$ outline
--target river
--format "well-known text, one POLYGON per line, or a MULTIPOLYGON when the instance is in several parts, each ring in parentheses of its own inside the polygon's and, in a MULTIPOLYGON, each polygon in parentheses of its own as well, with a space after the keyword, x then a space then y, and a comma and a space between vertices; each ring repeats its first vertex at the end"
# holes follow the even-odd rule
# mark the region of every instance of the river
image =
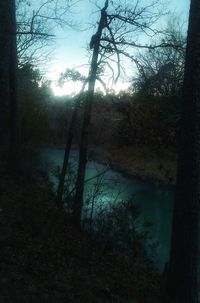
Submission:
MULTIPOLYGON (((88 161, 86 175, 86 179, 89 179, 96 175, 100 175, 97 181, 94 177, 90 182, 86 182, 86 187, 84 197, 85 200, 92 196, 95 184, 97 189, 97 183, 101 183, 101 190, 96 190, 96 194, 97 204, 102 203, 106 206, 112 201, 116 202, 122 199, 124 200, 130 198, 140 206, 141 210, 141 214, 143 218, 152 223, 151 232, 154 240, 158 243, 157 248, 157 260, 154 260, 158 268, 162 270, 166 261, 169 259, 169 252, 172 216, 173 200, 173 189, 165 186, 137 179, 138 178, 129 178, 124 176, 118 172, 109 169, 103 165, 92 161, 88 161), (101 171, 107 171, 101 175, 101 171)), ((57 166, 61 166, 63 161, 64 151, 63 149, 51 148, 43 148, 41 151, 41 157, 44 162, 48 164, 49 169, 57 166)), ((78 152, 74 149, 70 154, 70 160, 72 164, 76 164, 78 160, 78 152)), ((51 179, 56 182, 56 178, 51 174, 51 179)))

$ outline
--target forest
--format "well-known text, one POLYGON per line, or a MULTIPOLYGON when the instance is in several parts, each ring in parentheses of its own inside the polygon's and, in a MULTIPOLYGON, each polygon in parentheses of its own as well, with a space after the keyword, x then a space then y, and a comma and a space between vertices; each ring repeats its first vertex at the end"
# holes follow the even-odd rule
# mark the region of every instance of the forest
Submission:
MULTIPOLYGON (((185 23, 161 0, 114 1, 110 0, 87 1, 65 0, 34 1, 22 0, 0 0, 0 202, 0 302, 99 303, 199 303, 199 211, 200 187, 200 0, 191 0, 185 23), (89 41, 85 41, 85 65, 77 67, 65 66, 56 81, 56 86, 62 91, 61 95, 56 94, 51 80, 45 72, 52 63, 53 49, 56 45, 56 36, 60 30, 69 33, 90 33, 89 41), (76 9, 83 10, 85 4, 85 12, 93 6, 89 28, 78 23, 76 17, 81 18, 76 9), (71 85, 74 91, 67 92, 66 85, 71 85), (126 78, 129 86, 123 87, 126 78), (131 69, 131 76, 126 76, 131 69)), ((72 44, 70 52, 73 53, 73 41, 67 41, 65 46, 72 44)))

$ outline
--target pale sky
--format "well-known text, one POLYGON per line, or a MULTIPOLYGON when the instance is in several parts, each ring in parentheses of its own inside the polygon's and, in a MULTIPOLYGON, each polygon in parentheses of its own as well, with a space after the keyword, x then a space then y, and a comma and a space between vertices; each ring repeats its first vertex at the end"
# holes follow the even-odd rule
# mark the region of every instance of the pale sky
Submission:
MULTIPOLYGON (((86 49, 90 41, 90 37, 95 33, 97 26, 92 28, 92 23, 94 26, 98 19, 97 8, 94 4, 94 2, 99 3, 104 3, 104 0, 94 1, 96 0, 80 0, 77 4, 73 9, 74 13, 74 19, 75 23, 79 24, 79 27, 81 30, 66 29, 65 32, 59 29, 57 33, 57 37, 56 41, 54 54, 55 58, 50 65, 47 73, 46 77, 52 81, 52 86, 54 93, 60 95, 64 94, 68 94, 79 90, 80 86, 71 82, 66 84, 64 88, 60 88, 56 85, 58 79, 61 72, 65 72, 66 68, 75 68, 81 72, 87 74, 88 67, 86 66, 89 61, 88 57, 88 53, 86 49)), ((187 21, 188 17, 189 8, 190 0, 168 0, 169 5, 168 8, 173 12, 182 18, 182 20, 187 21)), ((118 90, 122 89, 126 89, 130 84, 124 80, 120 80, 118 84, 118 90)), ((132 67, 129 63, 126 68, 127 74, 132 73, 132 67)), ((143 0, 144 2, 149 0, 143 0)))

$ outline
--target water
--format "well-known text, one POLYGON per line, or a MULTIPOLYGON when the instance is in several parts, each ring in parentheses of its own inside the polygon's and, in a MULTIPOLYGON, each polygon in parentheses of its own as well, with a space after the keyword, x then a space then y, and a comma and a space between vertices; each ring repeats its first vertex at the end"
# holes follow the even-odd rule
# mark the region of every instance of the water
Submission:
MULTIPOLYGON (((106 207, 110 203, 114 201, 116 202, 122 199, 125 200, 131 198, 141 207, 141 214, 146 220, 152 223, 152 234, 154 239, 158 244, 157 250, 158 260, 156 260, 158 268, 163 269, 165 263, 169 258, 169 252, 171 227, 173 200, 173 190, 166 186, 156 185, 150 182, 140 180, 136 178, 128 178, 117 172, 109 169, 105 166, 97 163, 93 161, 89 161, 87 166, 86 179, 91 179, 90 182, 86 182, 86 187, 84 197, 85 201, 90 198, 91 200, 95 195, 95 205, 102 204, 106 207), (92 178, 96 175, 99 175, 99 178, 92 178), (100 172, 106 172, 103 174, 100 172)), ((64 151, 63 149, 50 148, 46 148, 41 151, 42 159, 48 162, 51 167, 56 166, 61 166, 63 161, 64 151)), ((77 164, 78 156, 78 151, 72 151, 70 155, 70 160, 73 164, 77 164)), ((55 177, 52 176, 52 180, 55 181, 55 177)))

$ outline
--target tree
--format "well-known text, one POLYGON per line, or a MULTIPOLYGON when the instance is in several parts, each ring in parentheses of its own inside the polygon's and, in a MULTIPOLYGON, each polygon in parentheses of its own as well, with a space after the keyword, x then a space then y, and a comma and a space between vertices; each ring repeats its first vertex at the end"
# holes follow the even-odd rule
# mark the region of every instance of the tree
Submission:
POLYGON ((175 19, 171 22, 170 22, 160 43, 165 40, 173 42, 171 47, 163 47, 151 49, 147 49, 139 52, 135 59, 135 62, 138 69, 138 73, 133 82, 133 89, 136 94, 143 97, 148 96, 169 96, 180 95, 183 81, 185 54, 186 39, 185 35, 182 31, 180 23, 175 19))
MULTIPOLYGON (((77 71, 73 69, 68 69, 65 71, 66 72, 61 74, 59 81, 60 85, 64 85, 63 84, 66 79, 69 80, 83 82, 82 87, 79 93, 75 98, 75 103, 74 108, 68 130, 65 148, 64 158, 58 185, 57 196, 58 205, 61 207, 63 206, 63 194, 64 190, 65 178, 69 161, 69 157, 71 146, 73 141, 75 128, 77 121, 77 115, 82 103, 84 102, 85 96, 83 92, 84 92, 85 87, 88 82, 88 78, 82 75, 77 71)), ((96 75, 96 80, 99 80, 104 87, 104 84, 96 75)))
POLYGON ((77 227, 80 227, 81 221, 81 216, 83 203, 83 199, 84 183, 85 173, 87 158, 87 153, 88 137, 89 127, 91 116, 92 105, 94 96, 94 92, 98 66, 98 57, 99 53, 100 41, 102 34, 103 29, 107 26, 107 14, 106 10, 108 7, 108 0, 106 0, 104 6, 101 11, 101 16, 96 34, 91 38, 94 40, 92 44, 93 52, 88 81, 88 90, 84 106, 84 113, 82 129, 81 135, 81 139, 79 153, 79 160, 78 173, 76 182, 76 186, 75 201, 73 209, 73 214, 74 222, 77 227))
POLYGON ((1 141, 5 144, 7 140, 6 128, 6 117, 10 121, 9 125, 10 133, 10 150, 13 160, 15 159, 16 164, 19 150, 19 143, 20 139, 19 128, 19 112, 18 95, 17 72, 17 57, 16 34, 16 17, 15 0, 9 0, 7 1, 1 1, 0 40, 1 69, 0 78, 1 104, 1 118, 0 116, 1 124, 0 129, 1 141), (6 110, 10 105, 10 111, 6 110))
POLYGON ((19 153, 20 139, 19 105, 18 98, 18 81, 17 76, 19 61, 22 65, 31 60, 36 59, 35 54, 39 49, 41 56, 41 44, 43 47, 52 35, 48 31, 54 27, 55 23, 60 25, 69 24, 65 19, 60 17, 70 8, 64 1, 65 6, 61 5, 61 1, 54 1, 52 0, 43 2, 37 10, 25 9, 30 6, 30 2, 25 0, 17 0, 18 17, 16 23, 16 9, 15 0, 11 0, 5 1, 1 0, 0 25, 0 51, 1 61, 0 65, 1 69, 0 82, 1 97, 0 130, 1 146, 8 143, 8 135, 6 130, 10 129, 10 149, 13 160, 17 163, 17 154, 19 153), (51 28, 47 25, 52 24, 51 28), (18 61, 18 54, 20 58, 18 61))
POLYGON ((109 6, 107 10, 107 23, 101 38, 99 53, 100 57, 98 69, 101 73, 101 77, 105 73, 111 74, 110 79, 116 83, 124 69, 123 68, 123 57, 129 58, 134 63, 136 63, 135 58, 135 49, 155 49, 162 46, 171 47, 172 43, 167 40, 155 45, 151 44, 150 38, 161 33, 156 27, 156 23, 161 16, 166 12, 165 7, 156 0, 144 4, 141 0, 130 3, 125 2, 124 4, 120 1, 109 1, 109 6), (144 39, 146 39, 147 43, 144 43, 144 39), (116 67, 112 67, 114 63, 116 67))
POLYGON ((5 145, 6 141, 6 129, 7 129, 6 125, 7 107, 9 103, 9 59, 10 40, 8 39, 9 19, 8 11, 9 7, 9 1, 5 1, 1 0, 0 21, 0 59, 1 57, 0 64, 0 71, 1 69, 0 78, 0 90, 1 94, 0 101, 0 136, 1 148, 5 145))
POLYGON ((10 30, 11 34, 10 41, 11 45, 10 50, 10 66, 9 70, 10 98, 10 118, 11 124, 10 126, 11 130, 11 134, 10 138, 11 142, 11 151, 12 157, 15 162, 16 166, 19 159, 20 143, 21 139, 20 130, 19 105, 18 88, 18 71, 17 73, 18 67, 17 47, 16 30, 17 26, 16 25, 16 11, 15 0, 9 1, 11 1, 10 6, 10 30))
POLYGON ((75 104, 70 123, 68 130, 68 133, 65 148, 64 158, 58 185, 57 196, 58 205, 61 207, 63 206, 63 199, 62 201, 63 196, 65 180, 65 178, 67 171, 69 160, 69 156, 74 136, 75 127, 77 118, 78 110, 80 106, 82 99, 84 99, 83 94, 83 92, 87 83, 87 79, 78 72, 74 70, 67 69, 65 73, 61 75, 60 81, 62 82, 65 79, 70 79, 74 81, 83 81, 83 85, 81 90, 75 100, 75 104))
POLYGON ((176 187, 171 246, 171 250, 167 283, 167 291, 170 298, 170 302, 193 303, 199 302, 198 293, 197 275, 198 265, 198 243, 199 239, 198 234, 199 203, 200 199, 200 2, 197 0, 191 0, 188 31, 186 54, 185 70, 183 86, 183 103, 181 132, 179 141, 178 160, 177 182, 176 187))
POLYGON ((55 39, 55 28, 59 27, 63 28, 75 26, 71 20, 69 12, 75 1, 53 0, 48 0, 50 1, 43 0, 37 5, 34 0, 17 0, 16 10, 17 18, 17 48, 18 52, 19 64, 21 66, 27 63, 32 64, 36 66, 44 64, 49 58, 52 52, 52 43, 55 39))
MULTIPOLYGON (((88 89, 84 107, 84 112, 80 146, 78 172, 76 184, 75 202, 73 209, 73 215, 75 224, 80 228, 83 203, 84 181, 87 158, 88 134, 91 117, 91 113, 94 96, 95 84, 97 77, 99 77, 105 69, 105 65, 110 69, 113 74, 113 78, 117 81, 120 75, 121 69, 121 55, 127 56, 133 58, 126 50, 131 47, 142 47, 146 48, 149 46, 144 46, 131 39, 134 33, 136 38, 138 34, 152 35, 158 32, 151 26, 157 21, 161 14, 157 9, 154 13, 153 10, 157 7, 158 3, 156 0, 152 3, 145 6, 141 5, 140 1, 137 1, 131 6, 126 5, 124 8, 119 2, 115 3, 110 1, 112 12, 109 11, 109 1, 106 0, 104 6, 101 10, 101 14, 96 33, 92 37, 90 43, 90 49, 94 49, 93 50, 88 80, 88 89), (117 64, 117 74, 114 78, 114 71, 108 60, 117 64)), ((151 46, 151 48, 157 47, 159 46, 151 46)))
POLYGON ((35 69, 31 64, 25 64, 24 66, 19 68, 18 72, 19 78, 19 93, 21 112, 22 143, 26 145, 31 142, 32 144, 35 142, 40 143, 46 139, 48 132, 50 128, 50 120, 48 108, 49 103, 52 99, 52 93, 48 81, 44 81, 40 73, 39 69, 35 69))

